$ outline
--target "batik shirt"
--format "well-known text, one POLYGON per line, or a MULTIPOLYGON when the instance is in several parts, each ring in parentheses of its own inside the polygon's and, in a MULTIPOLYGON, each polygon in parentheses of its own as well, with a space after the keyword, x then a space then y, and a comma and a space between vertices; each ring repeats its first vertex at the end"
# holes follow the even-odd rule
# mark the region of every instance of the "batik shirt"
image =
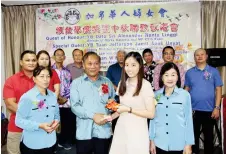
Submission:
POLYGON ((68 100, 65 104, 58 106, 60 107, 69 108, 70 106, 70 87, 72 80, 72 78, 69 70, 65 69, 67 68, 63 66, 61 70, 57 69, 56 65, 55 63, 52 67, 52 69, 54 69, 57 73, 59 77, 61 82, 60 85, 60 96, 67 98, 68 100))

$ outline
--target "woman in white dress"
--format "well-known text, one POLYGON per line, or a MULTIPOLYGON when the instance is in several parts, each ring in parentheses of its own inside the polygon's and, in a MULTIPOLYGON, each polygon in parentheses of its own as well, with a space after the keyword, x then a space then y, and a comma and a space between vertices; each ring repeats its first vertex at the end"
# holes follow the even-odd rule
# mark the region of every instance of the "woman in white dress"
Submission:
POLYGON ((143 60, 141 56, 138 52, 131 52, 126 55, 122 72, 121 80, 119 84, 119 88, 117 89, 120 99, 120 103, 121 103, 116 112, 112 116, 112 120, 119 116, 116 126, 111 147, 109 154, 149 154, 149 139, 147 122, 147 118, 153 119, 155 112, 154 99, 154 95, 151 84, 147 80, 143 79, 143 60))

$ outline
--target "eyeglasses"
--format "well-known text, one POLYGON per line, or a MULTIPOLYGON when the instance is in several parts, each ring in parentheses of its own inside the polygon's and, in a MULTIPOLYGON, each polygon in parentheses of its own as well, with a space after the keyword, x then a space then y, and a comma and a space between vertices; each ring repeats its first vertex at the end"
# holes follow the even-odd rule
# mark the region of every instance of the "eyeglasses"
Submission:
POLYGON ((165 52, 162 54, 167 55, 174 56, 174 54, 173 53, 169 53, 165 52))

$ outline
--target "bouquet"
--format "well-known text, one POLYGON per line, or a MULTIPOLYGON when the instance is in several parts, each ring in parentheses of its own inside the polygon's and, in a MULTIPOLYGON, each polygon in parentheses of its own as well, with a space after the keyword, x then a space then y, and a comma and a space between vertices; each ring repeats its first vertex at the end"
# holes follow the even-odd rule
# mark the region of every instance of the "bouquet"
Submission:
POLYGON ((113 101, 108 102, 106 106, 105 107, 110 110, 115 111, 117 111, 118 108, 120 104, 119 105, 116 101, 112 100, 113 101))

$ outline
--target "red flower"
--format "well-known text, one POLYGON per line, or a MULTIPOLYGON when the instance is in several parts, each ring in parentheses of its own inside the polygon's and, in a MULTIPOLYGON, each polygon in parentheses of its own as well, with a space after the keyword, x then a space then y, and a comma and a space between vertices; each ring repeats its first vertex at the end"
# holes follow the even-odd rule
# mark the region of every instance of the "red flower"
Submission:
POLYGON ((57 15, 59 20, 61 18, 63 17, 59 14, 57 15))
POLYGON ((45 11, 45 9, 41 9, 41 10, 42 15, 45 11))
POLYGON ((109 92, 108 87, 108 86, 109 85, 105 84, 100 85, 102 86, 102 92, 103 94, 107 94, 109 92))

